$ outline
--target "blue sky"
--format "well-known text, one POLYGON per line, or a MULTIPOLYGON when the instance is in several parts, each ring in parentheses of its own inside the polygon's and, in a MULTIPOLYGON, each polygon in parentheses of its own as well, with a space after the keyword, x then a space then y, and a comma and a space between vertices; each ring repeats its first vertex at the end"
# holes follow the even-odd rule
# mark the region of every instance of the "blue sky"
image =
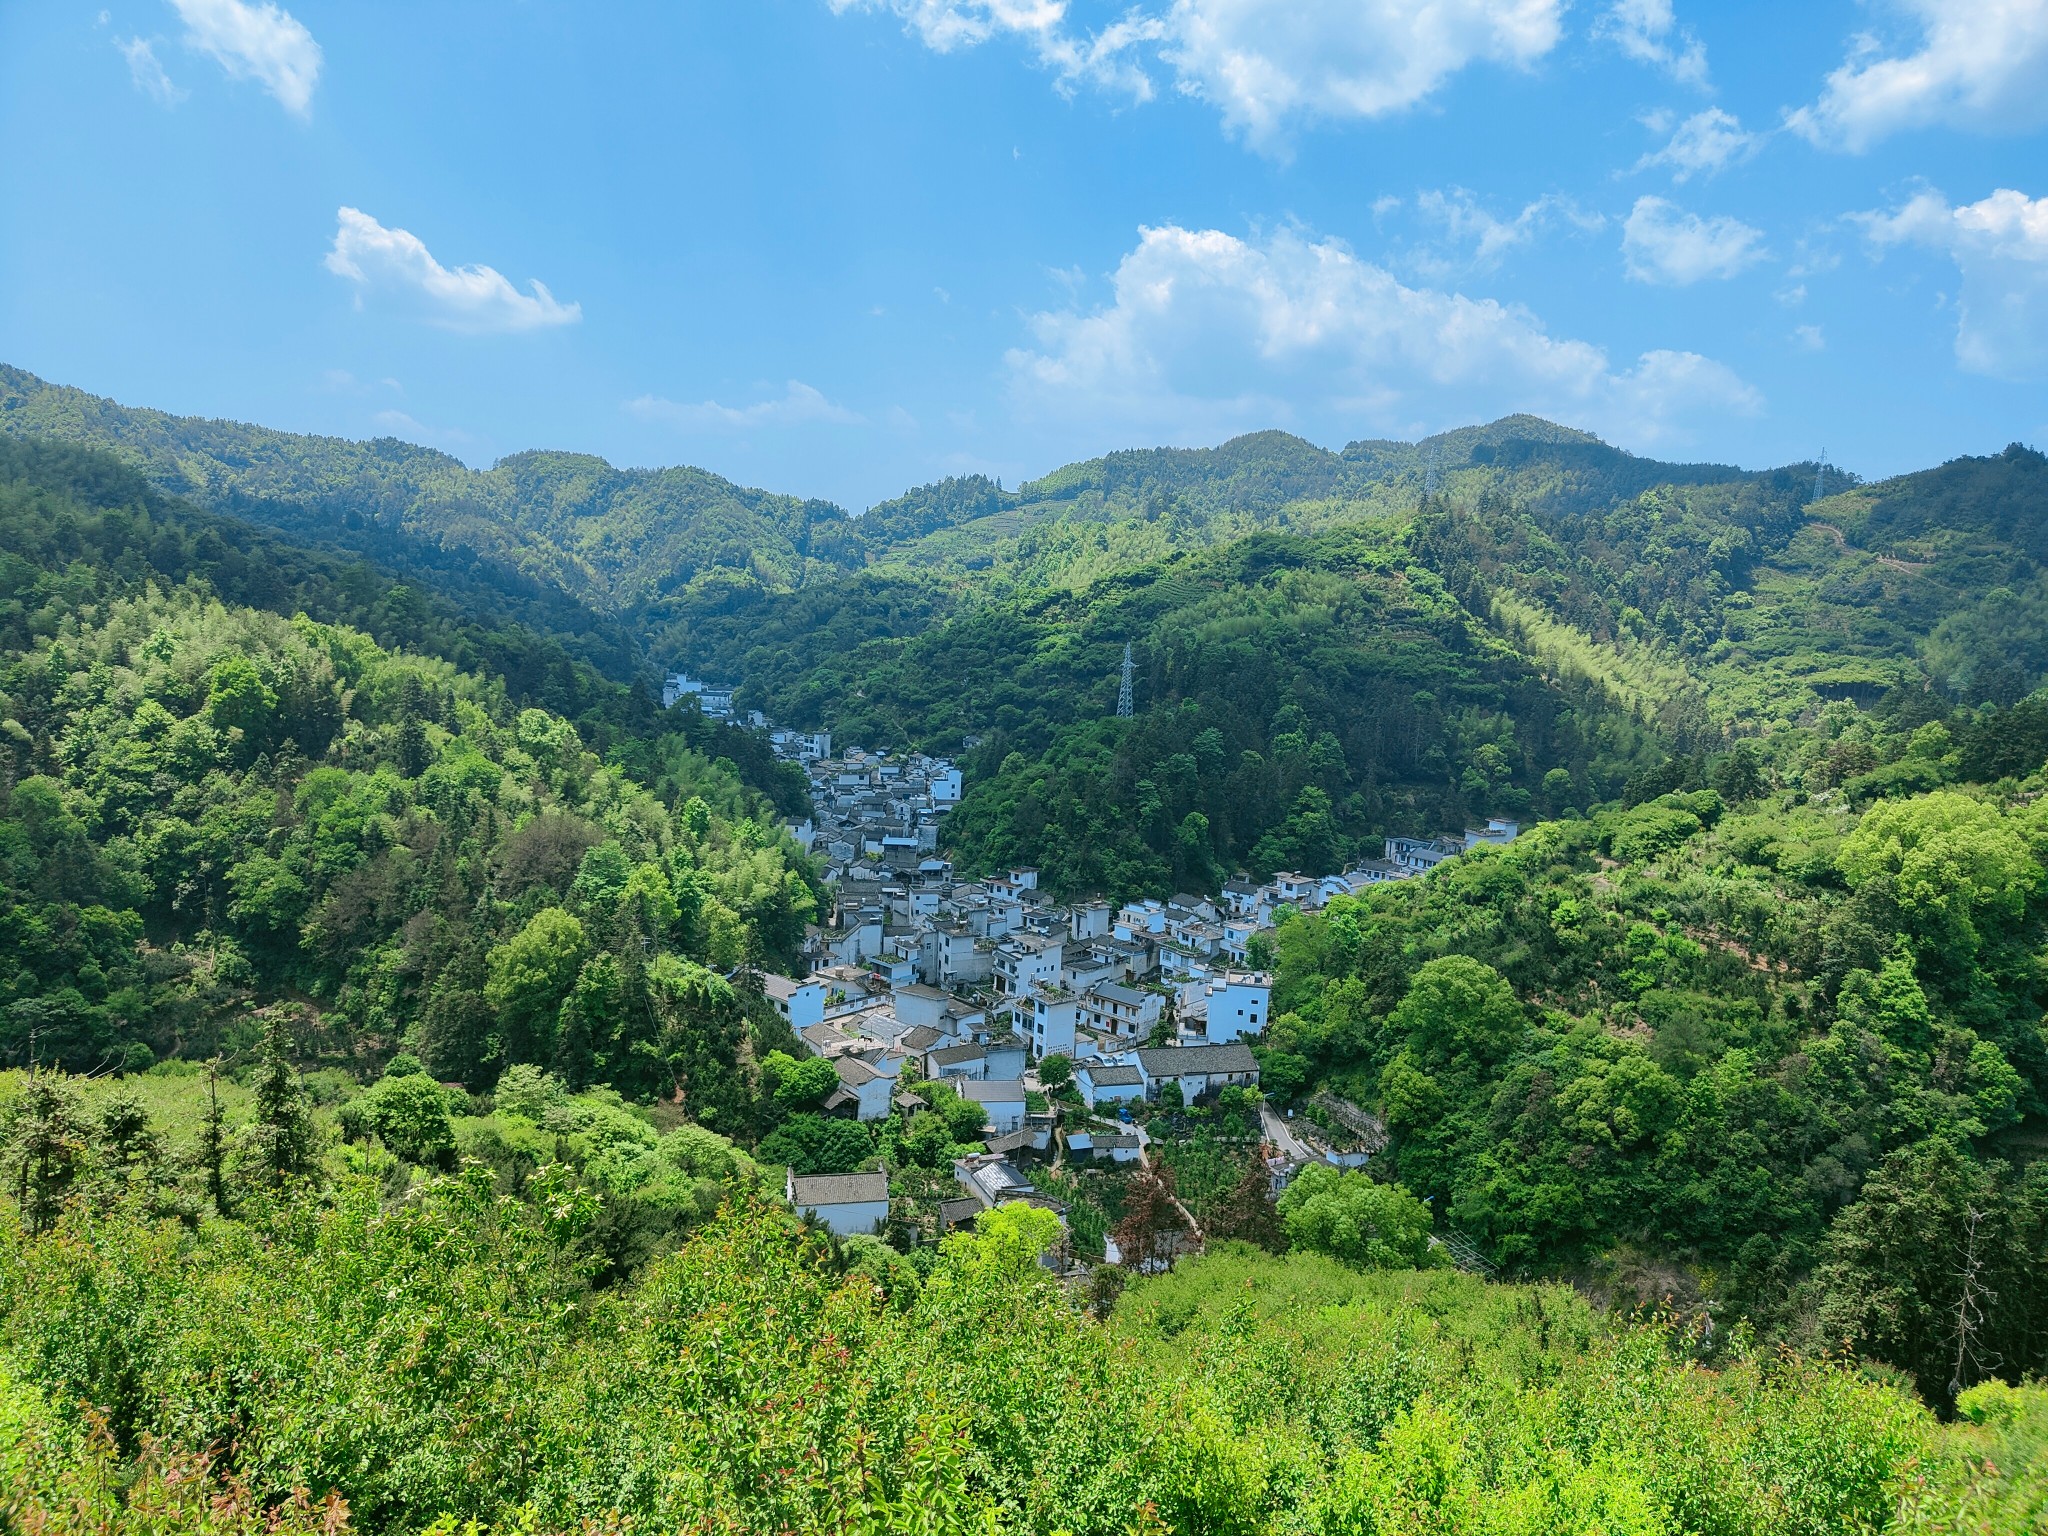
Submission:
POLYGON ((1114 447, 1204 443, 1274 425, 1333 447, 1535 410, 1645 453, 1769 465, 1815 454, 1875 477, 2048 432, 2048 0, 1577 0, 794 0, 653 4, 189 0, 12 0, 0 10, 0 359, 126 402, 350 436, 401 435, 482 463, 529 446, 591 450, 621 464, 699 463, 741 481, 862 506, 948 472, 1021 479, 1114 447))

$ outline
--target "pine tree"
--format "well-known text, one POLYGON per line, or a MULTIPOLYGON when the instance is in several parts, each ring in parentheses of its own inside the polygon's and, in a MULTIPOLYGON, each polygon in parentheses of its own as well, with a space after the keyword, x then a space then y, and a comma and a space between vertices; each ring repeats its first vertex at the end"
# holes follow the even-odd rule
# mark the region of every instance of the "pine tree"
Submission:
POLYGON ((25 1227, 31 1236, 44 1234, 56 1224, 72 1191, 86 1168, 89 1151, 87 1129, 76 1092, 60 1075, 32 1070, 13 1116, 8 1148, 18 1166, 17 1197, 25 1227))
POLYGON ((255 1078, 256 1122, 251 1128, 255 1163, 267 1182, 278 1186, 307 1173, 315 1148, 315 1128, 307 1095, 289 1060, 290 1036, 282 1013, 273 1013, 267 1023, 260 1064, 255 1078))
POLYGON ((125 1184, 153 1173, 163 1154, 162 1138, 152 1129, 146 1109, 133 1091, 125 1088, 115 1091, 102 1106, 97 1129, 98 1144, 105 1169, 115 1182, 125 1184))
POLYGON ((201 1134, 201 1154, 207 1170, 208 1193, 217 1211, 224 1216, 231 1213, 225 1183, 225 1165, 227 1141, 225 1119, 218 1096, 219 1061, 217 1057, 208 1062, 208 1108, 201 1134))

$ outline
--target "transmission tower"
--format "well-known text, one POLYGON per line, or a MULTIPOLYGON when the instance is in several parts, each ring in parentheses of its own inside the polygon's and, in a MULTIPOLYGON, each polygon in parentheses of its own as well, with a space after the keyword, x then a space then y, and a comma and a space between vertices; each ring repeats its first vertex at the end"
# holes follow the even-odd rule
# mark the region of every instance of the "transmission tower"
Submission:
POLYGON ((1438 445, 1432 444, 1426 461, 1424 493, 1425 497, 1435 497, 1438 487, 1438 445))
POLYGON ((1813 497, 1814 502, 1822 499, 1824 487, 1824 479, 1826 451, 1823 447, 1816 463, 1816 473, 1813 497))
POLYGON ((1116 713, 1118 718, 1131 718, 1134 714, 1134 667, 1131 644, 1127 642, 1122 661, 1120 685, 1116 713))

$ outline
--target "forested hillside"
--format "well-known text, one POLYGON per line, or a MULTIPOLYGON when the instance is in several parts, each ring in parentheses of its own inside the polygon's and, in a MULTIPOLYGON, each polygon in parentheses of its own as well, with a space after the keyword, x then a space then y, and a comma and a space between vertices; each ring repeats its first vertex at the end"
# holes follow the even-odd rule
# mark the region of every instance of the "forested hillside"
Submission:
MULTIPOLYGON (((728 759, 697 750, 732 734, 670 716, 555 652, 555 661, 534 637, 479 628, 443 600, 424 598, 366 566, 294 547, 144 493, 126 472, 88 455, 6 445, 0 460, 0 929, 12 966, 0 989, 0 1052, 88 1070, 160 1056, 246 1052, 268 1008, 300 1018, 304 1053, 360 1067, 411 1041, 443 1077, 486 1083, 513 1062, 549 1064, 569 1077, 675 1091, 712 1036, 687 1021, 719 970, 791 954, 816 903, 806 865, 778 828, 775 808, 728 759), (504 670, 580 720, 517 701, 502 680, 464 671, 443 655, 504 670), (418 649, 382 647, 355 623, 418 649), (560 1008, 572 992, 583 1000, 561 1028, 560 1008)), ((726 1030, 718 1094, 745 1083, 738 1025, 726 1030)))
POLYGON ((1332 868, 1385 831, 1462 826, 1469 815, 1550 812, 1617 793, 1631 771, 1657 760, 1650 734, 1594 689, 1555 683, 1485 631, 1428 568, 1413 561, 1401 529, 1290 538, 1266 536, 1123 574, 1079 595, 1006 605, 948 622, 897 648, 875 646, 810 675, 872 706, 837 715, 856 737, 951 743, 961 731, 989 732, 968 759, 974 787, 948 827, 955 846, 973 868, 1032 862, 1059 892, 1213 889, 1233 869, 1332 868), (1140 712, 1130 723, 1112 718, 1123 643, 1135 644, 1140 712))
POLYGON ((742 488, 698 469, 619 470, 589 455, 538 452, 514 455, 479 473, 444 453, 385 438, 363 442, 286 433, 241 423, 186 418, 122 405, 0 365, 0 431, 108 450, 146 475, 155 489, 309 540, 346 540, 375 554, 402 547, 440 568, 485 572, 503 586, 553 592, 617 617, 702 579, 736 575, 780 590, 801 582, 814 561, 831 568, 857 567, 861 559, 845 512, 834 506, 742 488))

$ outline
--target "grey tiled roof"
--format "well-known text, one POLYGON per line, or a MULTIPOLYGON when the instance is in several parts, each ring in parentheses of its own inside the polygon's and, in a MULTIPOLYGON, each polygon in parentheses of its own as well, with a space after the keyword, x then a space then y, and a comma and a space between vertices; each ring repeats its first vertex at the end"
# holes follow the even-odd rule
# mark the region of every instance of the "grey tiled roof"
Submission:
POLYGON ((1257 1072, 1258 1062, 1248 1047, 1238 1041, 1223 1044, 1139 1050, 1136 1054, 1147 1078, 1171 1077, 1190 1073, 1219 1074, 1257 1072))
POLYGON ((853 1174, 798 1176, 791 1181, 792 1204, 798 1209, 821 1209, 828 1206, 880 1202, 888 1200, 888 1175, 883 1169, 853 1174))
POLYGON ((1020 1080, 970 1080, 952 1084, 962 1098, 979 1103, 991 1103, 1024 1102, 1025 1090, 1020 1080))

